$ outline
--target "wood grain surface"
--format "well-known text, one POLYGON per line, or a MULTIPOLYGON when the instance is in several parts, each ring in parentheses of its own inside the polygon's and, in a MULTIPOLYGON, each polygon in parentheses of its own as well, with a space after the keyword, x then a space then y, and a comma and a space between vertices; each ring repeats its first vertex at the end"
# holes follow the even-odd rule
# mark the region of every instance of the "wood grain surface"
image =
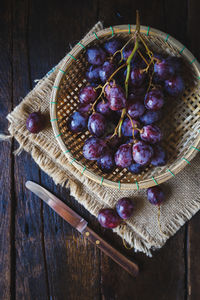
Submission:
MULTIPOLYGON (((153 258, 148 258, 142 254, 134 254, 132 250, 125 249, 120 238, 110 231, 100 228, 96 219, 92 216, 70 196, 69 190, 56 186, 50 178, 40 170, 28 154, 24 153, 16 157, 11 154, 18 146, 15 141, 0 143, 1 158, 0 227, 0 300, 14 299, 89 300, 144 300, 148 299, 157 300, 200 300, 200 237, 199 233, 200 217, 199 213, 174 236, 166 244, 161 250, 155 252, 153 258), (94 230, 124 254, 138 263, 140 267, 140 275, 134 279, 109 258, 102 253, 65 222, 37 198, 25 189, 24 184, 26 180, 33 180, 43 185, 83 216, 94 230)), ((183 42, 199 59, 200 41, 198 31, 200 8, 199 0, 154 0, 150 1, 142 0, 67 0, 63 1, 31 0, 2 0, 0 14, 0 132, 6 134, 8 124, 5 117, 35 85, 34 79, 39 79, 52 68, 79 39, 100 19, 107 26, 128 23, 135 23, 135 10, 139 8, 141 15, 141 23, 163 30, 183 42)))

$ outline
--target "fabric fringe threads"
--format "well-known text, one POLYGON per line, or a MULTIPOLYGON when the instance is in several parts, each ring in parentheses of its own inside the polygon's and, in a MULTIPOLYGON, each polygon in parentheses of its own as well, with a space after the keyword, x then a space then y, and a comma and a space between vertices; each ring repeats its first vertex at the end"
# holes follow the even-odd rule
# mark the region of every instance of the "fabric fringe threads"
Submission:
MULTIPOLYGON (((104 207, 114 207, 118 199, 124 197, 130 197, 138 200, 138 206, 134 216, 127 221, 123 232, 119 226, 114 231, 129 245, 136 251, 144 252, 146 255, 151 256, 152 249, 161 248, 168 238, 162 234, 157 225, 157 210, 152 210, 151 205, 146 202, 146 191, 139 188, 140 183, 135 182, 138 186, 138 190, 132 190, 112 189, 99 184, 100 182, 96 183, 83 175, 71 164, 72 158, 68 160, 64 152, 62 152, 50 127, 38 134, 31 134, 26 130, 25 121, 27 117, 26 106, 30 111, 34 111, 40 105, 45 113, 49 113, 49 104, 53 105, 55 104, 51 97, 52 88, 58 89, 54 85, 55 79, 64 62, 70 56, 65 56, 61 62, 54 68, 54 70, 44 77, 15 109, 12 113, 7 116, 10 123, 9 130, 10 138, 15 137, 20 146, 20 151, 24 150, 30 154, 41 169, 49 175, 54 180, 55 184, 59 184, 64 187, 70 188, 70 194, 78 200, 87 209, 96 217, 100 209, 104 207)), ((166 183, 173 192, 162 206, 162 229, 170 236, 174 235, 176 231, 200 209, 199 184, 196 177, 199 173, 199 163, 195 160, 192 164, 193 168, 187 168, 172 180, 166 183), (190 189, 185 188, 188 185, 190 189)), ((97 30, 102 30, 102 24, 99 23, 91 30, 90 34, 97 30)), ((82 173, 87 169, 83 166, 82 173)))

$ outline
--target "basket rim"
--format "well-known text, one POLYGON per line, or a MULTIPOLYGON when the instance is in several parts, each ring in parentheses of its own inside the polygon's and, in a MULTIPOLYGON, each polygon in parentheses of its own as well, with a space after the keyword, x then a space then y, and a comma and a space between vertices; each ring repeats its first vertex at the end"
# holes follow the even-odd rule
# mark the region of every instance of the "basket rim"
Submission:
MULTIPOLYGON (((168 180, 181 171, 189 163, 186 161, 191 161, 197 153, 196 149, 200 144, 200 133, 197 137, 193 145, 184 157, 186 160, 180 158, 180 162, 174 167, 170 167, 170 171, 166 171, 166 172, 160 175, 133 183, 121 183, 120 181, 116 182, 103 178, 103 176, 97 175, 92 171, 88 170, 83 164, 75 159, 68 150, 65 144, 62 139, 62 135, 59 129, 57 119, 57 109, 56 102, 58 90, 59 85, 64 75, 63 71, 69 68, 72 63, 74 63, 74 59, 81 51, 85 51, 81 45, 87 46, 97 38, 101 38, 105 36, 111 36, 116 33, 132 33, 135 31, 136 25, 117 25, 115 26, 98 31, 96 34, 91 34, 80 41, 69 53, 62 65, 60 70, 62 71, 57 74, 54 84, 54 88, 52 88, 50 107, 50 115, 51 119, 55 120, 52 124, 53 131, 56 139, 60 147, 64 154, 70 162, 76 169, 80 171, 80 175, 85 176, 99 184, 105 186, 112 188, 123 190, 133 190, 151 187, 164 182, 168 180)), ((177 48, 183 57, 190 61, 193 66, 196 73, 197 77, 200 77, 200 65, 196 59, 193 55, 184 45, 168 34, 154 28, 141 25, 140 32, 149 35, 153 35, 158 36, 168 42, 173 46, 177 48)))

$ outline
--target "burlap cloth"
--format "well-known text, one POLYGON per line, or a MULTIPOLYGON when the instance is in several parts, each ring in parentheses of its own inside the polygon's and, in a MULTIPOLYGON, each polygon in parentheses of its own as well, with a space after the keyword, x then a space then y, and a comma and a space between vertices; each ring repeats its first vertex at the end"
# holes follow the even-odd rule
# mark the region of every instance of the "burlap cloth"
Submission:
MULTIPOLYGON (((50 126, 38 134, 30 134, 27 130, 25 124, 28 114, 41 108, 42 112, 49 115, 49 105, 52 88, 55 79, 60 65, 64 59, 43 78, 39 81, 35 87, 12 112, 7 117, 10 123, 9 130, 10 134, 15 137, 20 145, 20 150, 24 150, 31 154, 33 158, 43 171, 53 178, 54 182, 63 186, 69 187, 72 195, 94 215, 97 216, 99 210, 104 207, 114 207, 117 200, 122 197, 128 196, 135 200, 135 213, 127 222, 126 228, 117 227, 114 231, 126 240, 133 247, 135 251, 142 251, 151 257, 151 250, 161 248, 165 243, 168 238, 175 234, 178 229, 198 211, 200 207, 199 184, 200 179, 199 170, 200 163, 199 158, 199 154, 185 169, 172 179, 162 185, 166 192, 166 200, 161 207, 161 223, 162 229, 166 234, 165 236, 160 232, 157 220, 157 207, 149 204, 146 198, 146 190, 132 191, 121 191, 101 186, 88 179, 73 167, 61 151, 50 126)), ((99 21, 89 33, 102 29, 102 25, 99 21)))

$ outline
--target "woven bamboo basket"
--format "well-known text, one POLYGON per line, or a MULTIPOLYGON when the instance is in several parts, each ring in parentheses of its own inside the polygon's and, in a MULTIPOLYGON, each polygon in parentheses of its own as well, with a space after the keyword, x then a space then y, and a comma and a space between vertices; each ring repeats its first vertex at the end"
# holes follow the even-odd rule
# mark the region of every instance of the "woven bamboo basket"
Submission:
POLYGON ((90 135, 89 130, 83 133, 77 134, 70 132, 67 127, 67 118, 78 108, 78 95, 81 88, 87 84, 85 77, 85 72, 88 66, 85 56, 85 48, 90 45, 97 45, 101 44, 114 35, 125 39, 129 39, 131 34, 135 32, 135 25, 121 25, 105 29, 86 37, 72 49, 60 69, 56 78, 52 93, 50 108, 52 125, 55 136, 62 150, 65 154, 71 164, 80 171, 80 176, 86 176, 97 183, 111 188, 124 189, 122 190, 131 189, 147 188, 166 181, 179 172, 192 160, 199 150, 200 138, 200 123, 199 119, 200 113, 200 65, 190 51, 185 48, 182 44, 172 37, 167 34, 155 29, 144 26, 142 26, 140 31, 145 41, 153 51, 163 52, 174 55, 183 57, 186 89, 183 95, 176 100, 172 99, 173 104, 166 107, 165 115, 159 125, 164 131, 165 137, 163 144, 168 153, 168 162, 166 166, 160 167, 149 166, 140 174, 136 176, 131 173, 126 169, 121 169, 116 167, 112 173, 108 174, 103 173, 97 166, 96 162, 87 160, 83 157, 82 150, 84 142, 90 135))

